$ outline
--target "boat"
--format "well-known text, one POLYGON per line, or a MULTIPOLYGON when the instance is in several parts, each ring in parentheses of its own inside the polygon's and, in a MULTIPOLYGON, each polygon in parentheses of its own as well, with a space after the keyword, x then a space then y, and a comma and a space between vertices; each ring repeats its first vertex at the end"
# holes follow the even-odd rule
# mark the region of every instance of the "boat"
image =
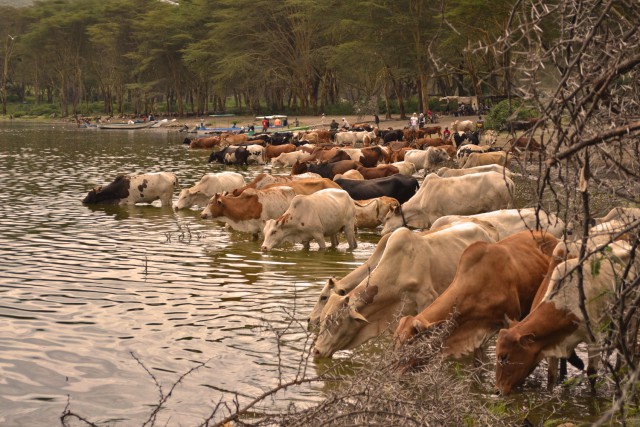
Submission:
POLYGON ((156 123, 154 120, 150 122, 126 123, 103 123, 97 126, 100 129, 104 129, 111 130, 115 129, 124 130, 134 130, 148 128, 152 126, 152 125, 156 123))

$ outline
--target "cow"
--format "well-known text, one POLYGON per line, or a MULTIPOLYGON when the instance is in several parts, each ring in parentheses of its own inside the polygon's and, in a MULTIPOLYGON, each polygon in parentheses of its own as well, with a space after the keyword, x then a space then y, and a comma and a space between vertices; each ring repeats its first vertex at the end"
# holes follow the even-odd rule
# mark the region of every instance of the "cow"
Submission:
POLYGON ((354 348, 368 340, 379 335, 389 328, 393 331, 399 315, 416 314, 429 305, 445 290, 454 278, 459 257, 467 247, 477 241, 487 242, 496 242, 497 234, 489 224, 477 222, 451 227, 423 235, 413 232, 405 228, 398 229, 388 239, 383 253, 377 265, 356 287, 345 295, 334 293, 330 296, 320 316, 320 328, 313 352, 314 358, 331 357, 335 351, 354 348))
POLYGON ((265 147, 261 145, 257 144, 246 145, 246 148, 248 153, 246 161, 248 165, 250 163, 255 163, 261 165, 266 164, 266 156, 265 147))
POLYGON ((443 145, 450 145, 448 142, 441 138, 420 138, 413 141, 413 145, 415 148, 422 149, 425 147, 439 147, 443 145))
POLYGON ((452 131, 457 132, 473 131, 475 126, 474 122, 470 120, 465 120, 461 121, 457 120, 452 123, 451 127, 452 131))
POLYGON ((131 175, 119 174, 110 184, 92 189, 82 201, 83 204, 102 204, 125 205, 133 205, 137 203, 150 203, 159 199, 162 206, 171 206, 172 198, 174 190, 178 187, 178 181, 176 175, 170 172, 158 172, 156 173, 148 173, 137 175, 131 175))
POLYGON ((507 120, 503 128, 511 133, 512 133, 518 130, 522 130, 525 131, 531 129, 539 123, 544 127, 545 122, 543 119, 537 118, 530 118, 532 119, 520 120, 507 120))
POLYGON ((496 172, 489 172, 448 178, 442 178, 434 173, 427 175, 416 194, 409 200, 399 207, 390 211, 385 219, 385 224, 381 234, 386 234, 401 226, 417 228, 429 228, 435 220, 445 215, 468 215, 496 210, 511 207, 511 199, 515 186, 513 181, 496 172))
POLYGON ((436 172, 437 175, 444 178, 465 175, 474 173, 491 172, 495 172, 503 174, 507 177, 512 178, 512 172, 508 169, 500 165, 493 164, 491 165, 486 165, 474 167, 463 169, 459 169, 444 167, 439 168, 436 172))
POLYGON ((227 146, 221 150, 212 152, 208 160, 208 163, 211 163, 215 161, 225 164, 247 164, 249 153, 246 146, 227 146))
POLYGON ((293 144, 274 145, 270 144, 265 147, 265 154, 267 159, 272 159, 277 157, 284 153, 290 153, 296 151, 296 146, 293 144))
POLYGON ((398 129, 394 130, 382 131, 382 135, 384 145, 391 143, 389 142, 398 141, 403 141, 404 137, 403 131, 401 129, 398 129))
POLYGON ((293 179, 287 182, 275 183, 264 186, 263 188, 272 188, 278 186, 287 186, 293 189, 297 195, 308 195, 324 189, 330 188, 341 189, 339 185, 333 181, 326 178, 308 178, 304 179, 293 179))
POLYGON ((311 154, 301 150, 296 151, 283 153, 276 157, 271 159, 271 163, 273 167, 282 166, 288 166, 290 167, 297 162, 295 161, 303 162, 310 158, 311 154))
POLYGON ((389 210, 394 206, 398 206, 400 204, 395 198, 384 196, 367 200, 355 200, 356 214, 356 228, 376 228, 382 224, 385 217, 389 210))
POLYGON ((347 171, 342 174, 339 174, 335 175, 333 179, 334 181, 341 178, 345 179, 358 180, 363 180, 365 179, 361 173, 357 170, 356 169, 352 169, 347 171))
POLYGON ((472 215, 465 216, 461 215, 449 215, 443 216, 434 221, 431 227, 433 229, 463 221, 476 220, 482 220, 490 223, 496 228, 501 239, 521 231, 528 230, 542 230, 553 235, 555 238, 562 238, 565 231, 565 223, 554 214, 548 214, 541 209, 538 213, 536 218, 536 208, 525 208, 521 209, 504 209, 472 215))
POLYGON ((541 149, 541 144, 532 137, 522 136, 518 138, 512 138, 507 141, 506 147, 510 147, 506 151, 512 151, 510 150, 518 149, 539 152, 541 149))
POLYGON ((363 200, 386 196, 395 198, 400 204, 404 203, 412 197, 416 192, 419 186, 417 179, 411 176, 396 174, 392 176, 362 181, 345 179, 337 179, 335 182, 339 184, 355 200, 363 200))
POLYGON ((414 164, 403 160, 398 162, 390 163, 394 166, 398 168, 399 172, 399 174, 407 176, 411 176, 417 172, 414 164))
POLYGON ((342 160, 334 162, 329 162, 325 161, 317 164, 307 162, 303 163, 297 162, 292 166, 291 174, 293 175, 301 173, 310 172, 319 174, 323 178, 333 179, 336 174, 341 174, 351 169, 356 169, 361 164, 350 159, 348 160, 342 160))
POLYGON ((244 176, 235 172, 221 172, 215 173, 205 174, 196 185, 190 188, 184 189, 180 192, 177 202, 174 205, 174 209, 187 209, 194 205, 205 206, 213 195, 224 192, 230 192, 244 185, 244 176))
POLYGON ((250 233, 255 237, 263 231, 265 222, 269 219, 277 218, 285 212, 296 195, 292 187, 282 186, 257 190, 252 188, 247 189, 238 196, 231 196, 219 193, 213 196, 201 214, 202 219, 212 218, 227 223, 230 227, 238 231, 250 233))
POLYGON ((436 134, 440 137, 442 137, 442 131, 441 126, 429 126, 419 130, 425 135, 429 135, 430 136, 434 134, 436 134))
POLYGON ((469 155, 464 163, 461 167, 465 169, 478 166, 494 164, 500 165, 508 167, 513 156, 509 153, 499 151, 497 152, 473 153, 469 155))
MULTIPOLYGON (((542 300, 523 320, 507 329, 500 330, 496 346, 496 386, 503 395, 509 394, 513 388, 523 383, 543 357, 570 357, 577 344, 586 341, 589 358, 587 374, 592 375, 596 373, 600 360, 600 342, 606 337, 607 325, 612 322, 609 309, 612 298, 616 295, 616 284, 624 277, 638 277, 637 253, 635 264, 625 271, 632 253, 632 246, 625 243, 618 243, 608 246, 613 250, 597 252, 592 255, 582 264, 575 258, 566 260, 553 269, 547 291, 542 300), (588 320, 584 316, 580 301, 584 301, 588 320), (592 341, 589 330, 594 331, 596 340, 592 341)), ((591 380, 592 389, 595 383, 591 380)))
POLYGON ((296 243, 302 242, 304 248, 309 249, 310 241, 315 239, 322 251, 326 248, 325 235, 330 238, 332 247, 338 247, 337 235, 341 232, 345 234, 350 250, 356 249, 357 245, 355 229, 356 225, 355 206, 353 200, 344 190, 331 188, 318 191, 309 195, 298 195, 294 197, 288 209, 279 218, 269 220, 264 224, 264 240, 261 246, 262 252, 267 252, 284 242, 296 243))
POLYGON ((375 167, 368 167, 360 166, 356 169, 366 180, 380 178, 390 176, 399 173, 399 169, 392 165, 387 164, 383 164, 375 167))
POLYGON ((404 160, 413 163, 417 170, 424 170, 425 174, 437 165, 450 160, 450 157, 445 150, 435 147, 430 147, 425 150, 410 150, 405 153, 404 160))
POLYGON ((221 140, 219 136, 212 136, 210 137, 206 137, 194 139, 193 140, 186 138, 184 142, 189 144, 189 149, 210 149, 216 146, 220 145, 221 140))
POLYGON ((615 207, 608 212, 604 217, 598 217, 594 218, 595 224, 599 224, 611 221, 615 219, 630 223, 640 218, 640 208, 620 207, 615 207))
POLYGON ((222 133, 220 137, 222 143, 234 145, 243 143, 247 141, 248 139, 248 135, 243 133, 243 134, 222 133))
MULTIPOLYGON (((521 319, 528 314, 537 291, 546 273, 551 252, 559 240, 547 233, 536 231, 523 231, 496 242, 475 242, 468 246, 460 256, 455 277, 446 290, 431 304, 416 316, 406 316, 401 319, 393 337, 397 348, 434 328, 439 324, 453 318, 455 322, 445 342, 444 355, 458 358, 471 353, 475 355, 475 362, 480 360, 481 351, 488 341, 500 328, 503 324, 505 316, 521 319)), ((409 364, 412 368, 421 361, 409 360, 409 364)))
POLYGON ((321 178, 320 175, 308 173, 296 175, 273 175, 266 173, 260 173, 249 183, 242 187, 237 189, 232 192, 232 196, 238 196, 248 188, 261 189, 271 184, 282 183, 288 183, 294 180, 312 178, 321 178))

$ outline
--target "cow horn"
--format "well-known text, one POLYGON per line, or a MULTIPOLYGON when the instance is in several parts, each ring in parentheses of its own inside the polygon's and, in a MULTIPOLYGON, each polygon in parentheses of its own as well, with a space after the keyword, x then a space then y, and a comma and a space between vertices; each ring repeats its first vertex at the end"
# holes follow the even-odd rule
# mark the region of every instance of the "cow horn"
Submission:
POLYGON ((513 320, 508 317, 506 313, 504 315, 504 324, 505 328, 511 328, 518 324, 519 323, 517 320, 513 320))

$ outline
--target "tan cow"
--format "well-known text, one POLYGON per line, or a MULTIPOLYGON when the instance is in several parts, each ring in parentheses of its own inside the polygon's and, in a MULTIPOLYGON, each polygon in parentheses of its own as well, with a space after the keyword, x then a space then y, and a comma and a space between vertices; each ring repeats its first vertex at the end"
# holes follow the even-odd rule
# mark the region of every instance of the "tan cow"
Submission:
POLYGON ((480 222, 462 224, 421 235, 404 228, 395 231, 388 240, 381 258, 374 270, 346 295, 331 294, 321 314, 320 329, 313 353, 316 358, 331 357, 335 351, 354 348, 368 340, 379 335, 387 330, 393 331, 399 315, 415 314, 435 300, 447 287, 454 277, 458 260, 465 249, 475 241, 494 242, 498 235, 490 225, 480 222))
POLYGON ((333 181, 327 178, 308 178, 304 179, 295 179, 287 182, 275 183, 264 186, 263 189, 273 188, 279 186, 287 186, 293 189, 297 195, 308 195, 324 189, 331 188, 342 189, 339 185, 333 181))
POLYGON ((366 200, 354 200, 356 209, 356 226, 359 228, 376 228, 382 224, 387 213, 392 207, 399 206, 399 202, 395 198, 384 196, 366 200))
MULTIPOLYGON (((478 242, 472 244, 461 254, 455 277, 448 288, 435 301, 416 316, 407 316, 401 319, 394 335, 397 347, 453 317, 455 324, 446 340, 444 354, 448 356, 458 357, 475 352, 477 361, 479 352, 502 325, 506 314, 511 318, 521 319, 528 314, 537 291, 546 273, 551 253, 557 242, 556 238, 547 233, 523 231, 494 243, 478 242)), ((411 361, 412 364, 420 361, 411 361)))
POLYGON ((174 205, 174 209, 184 209, 189 208, 194 205, 206 206, 211 197, 218 193, 229 192, 241 187, 244 185, 244 177, 240 174, 236 172, 231 172, 227 171, 218 173, 206 174, 192 188, 183 189, 180 193, 177 201, 174 205))
POLYGON ((434 221, 444 215, 468 215, 508 208, 511 204, 511 195, 516 187, 513 181, 496 172, 490 172, 447 178, 442 178, 434 173, 427 175, 415 195, 398 208, 390 211, 385 219, 382 235, 402 226, 407 226, 417 228, 429 228, 434 221))
POLYGON ((477 153, 471 153, 461 167, 465 169, 479 166, 486 165, 495 164, 503 166, 508 167, 513 157, 511 153, 508 153, 501 151, 497 152, 477 153))

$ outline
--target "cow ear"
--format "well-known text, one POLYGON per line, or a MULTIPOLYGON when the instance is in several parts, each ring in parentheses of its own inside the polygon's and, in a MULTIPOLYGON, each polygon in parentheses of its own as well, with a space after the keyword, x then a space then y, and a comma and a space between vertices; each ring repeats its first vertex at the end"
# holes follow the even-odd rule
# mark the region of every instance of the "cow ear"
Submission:
POLYGON ((347 290, 341 289, 336 289, 336 293, 341 296, 345 296, 347 292, 345 291, 347 290))
POLYGON ((353 319, 362 321, 366 323, 369 323, 369 321, 360 313, 355 310, 356 309, 351 308, 350 311, 350 315, 353 319))
POLYGON ((535 335, 531 333, 523 335, 521 335, 518 339, 519 344, 523 347, 525 347, 535 342, 534 341, 535 335))
POLYGON ((332 277, 328 279, 328 285, 329 289, 333 289, 334 288, 336 284, 335 279, 336 278, 332 276, 332 277))

